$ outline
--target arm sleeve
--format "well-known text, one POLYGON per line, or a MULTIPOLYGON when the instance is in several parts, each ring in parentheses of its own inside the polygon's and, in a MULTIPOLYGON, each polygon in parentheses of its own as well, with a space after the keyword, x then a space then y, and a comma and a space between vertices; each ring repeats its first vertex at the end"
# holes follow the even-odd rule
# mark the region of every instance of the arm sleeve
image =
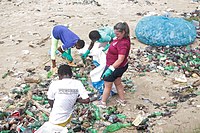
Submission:
POLYGON ((111 41, 111 37, 109 35, 108 36, 106 32, 100 31, 99 32, 101 36, 101 38, 97 41, 101 43, 107 42, 110 42, 111 41))
POLYGON ((78 87, 79 94, 82 99, 86 99, 89 98, 88 94, 85 88, 81 82, 79 81, 78 85, 77 83, 78 87))
POLYGON ((53 82, 52 82, 49 87, 49 89, 47 93, 47 97, 48 99, 53 100, 55 99, 55 92, 52 90, 56 90, 55 89, 53 82))

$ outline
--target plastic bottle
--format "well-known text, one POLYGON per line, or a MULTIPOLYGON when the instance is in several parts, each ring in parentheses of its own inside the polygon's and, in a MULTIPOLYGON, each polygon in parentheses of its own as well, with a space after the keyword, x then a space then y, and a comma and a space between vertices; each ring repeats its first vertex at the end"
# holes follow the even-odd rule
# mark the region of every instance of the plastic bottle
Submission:
POLYGON ((166 106, 172 107, 176 107, 177 105, 177 103, 167 103, 166 106))
POLYGON ((49 120, 48 116, 44 113, 42 113, 43 120, 45 121, 45 122, 49 120))
POLYGON ((47 78, 50 78, 53 74, 52 70, 51 72, 50 70, 47 74, 47 78))
POLYGON ((174 66, 168 66, 164 67, 164 70, 173 71, 174 70, 174 66))
POLYGON ((43 105, 44 105, 48 104, 48 100, 44 100, 40 102, 39 103, 43 105))
POLYGON ((38 129, 42 126, 40 125, 42 125, 40 121, 35 121, 35 122, 29 125, 28 124, 28 128, 35 129, 33 128, 38 129))
POLYGON ((120 130, 122 128, 124 128, 132 126, 132 124, 130 123, 123 124, 123 123, 118 122, 113 124, 112 124, 106 127, 104 131, 102 132, 105 133, 110 132, 114 132, 120 130))
POLYGON ((33 113, 28 110, 26 110, 25 113, 30 116, 33 117, 35 115, 33 113))
POLYGON ((43 99, 43 97, 38 96, 34 95, 33 94, 32 99, 38 101, 42 101, 43 99))
POLYGON ((120 119, 126 119, 128 117, 126 115, 122 114, 117 114, 116 116, 120 119))
POLYGON ((10 130, 2 130, 0 133, 10 133, 10 130))
POLYGON ((155 118, 156 116, 160 116, 164 113, 160 112, 155 112, 151 114, 147 117, 150 118, 155 118))
POLYGON ((89 131, 87 132, 92 133, 97 133, 99 132, 95 129, 91 128, 87 130, 89 131))
POLYGON ((2 79, 6 78, 11 72, 9 69, 7 72, 2 75, 2 79))
POLYGON ((117 110, 117 107, 115 106, 113 107, 108 107, 108 109, 106 111, 107 114, 109 115, 113 113, 117 110))
POLYGON ((100 116, 100 111, 99 107, 98 107, 95 105, 93 106, 95 110, 94 111, 94 115, 96 120, 100 120, 101 119, 100 116))
POLYGON ((73 128, 74 133, 75 132, 80 132, 82 129, 83 128, 79 125, 73 128))
POLYGON ((31 89, 30 86, 31 85, 25 85, 27 86, 23 87, 23 93, 25 94, 31 89))
POLYGON ((78 79, 82 81, 87 81, 87 78, 83 77, 78 79))
POLYGON ((4 112, 0 111, 0 120, 1 120, 5 119, 3 118, 9 116, 11 114, 7 112, 4 112))
POLYGON ((76 78, 81 78, 81 75, 78 73, 76 73, 76 78))
POLYGON ((146 118, 145 119, 144 118, 140 124, 141 125, 145 125, 149 120, 150 119, 146 118))

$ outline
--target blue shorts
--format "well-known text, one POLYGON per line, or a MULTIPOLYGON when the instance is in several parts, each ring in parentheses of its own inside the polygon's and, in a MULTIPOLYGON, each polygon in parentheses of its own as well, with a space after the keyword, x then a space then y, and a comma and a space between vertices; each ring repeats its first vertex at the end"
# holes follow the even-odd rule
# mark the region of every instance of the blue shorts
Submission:
MULTIPOLYGON (((109 76, 108 77, 104 77, 103 80, 109 82, 114 82, 116 78, 117 80, 118 77, 122 77, 123 73, 128 69, 128 64, 126 65, 125 66, 120 68, 116 68, 113 73, 109 76)), ((106 66, 103 73, 108 69, 108 66, 106 66)))

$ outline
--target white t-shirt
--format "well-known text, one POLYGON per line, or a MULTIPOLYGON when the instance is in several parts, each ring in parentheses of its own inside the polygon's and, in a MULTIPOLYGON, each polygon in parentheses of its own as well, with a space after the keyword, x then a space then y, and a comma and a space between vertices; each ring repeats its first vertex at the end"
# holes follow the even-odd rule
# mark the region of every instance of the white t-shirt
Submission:
POLYGON ((80 81, 73 79, 65 78, 65 79, 54 81, 51 83, 49 89, 47 93, 48 99, 53 100, 54 100, 54 102, 52 110, 50 114, 49 121, 54 124, 59 124, 67 121, 74 109, 74 105, 79 95, 82 99, 86 99, 89 97, 87 92, 83 85, 80 81))

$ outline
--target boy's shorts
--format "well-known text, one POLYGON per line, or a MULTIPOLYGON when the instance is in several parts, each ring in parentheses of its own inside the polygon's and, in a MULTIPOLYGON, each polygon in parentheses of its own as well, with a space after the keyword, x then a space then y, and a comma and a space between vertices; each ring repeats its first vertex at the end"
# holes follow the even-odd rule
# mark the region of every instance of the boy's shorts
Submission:
MULTIPOLYGON (((116 68, 113 73, 109 76, 108 77, 104 77, 104 79, 103 80, 107 82, 114 82, 116 78, 117 80, 118 77, 122 77, 123 73, 128 69, 128 64, 124 65, 126 66, 120 68, 116 68)), ((104 73, 108 68, 108 66, 106 66, 103 72, 104 73)))
POLYGON ((72 116, 70 116, 68 120, 62 123, 58 124, 56 124, 56 125, 64 127, 66 127, 66 125, 70 123, 72 116))

